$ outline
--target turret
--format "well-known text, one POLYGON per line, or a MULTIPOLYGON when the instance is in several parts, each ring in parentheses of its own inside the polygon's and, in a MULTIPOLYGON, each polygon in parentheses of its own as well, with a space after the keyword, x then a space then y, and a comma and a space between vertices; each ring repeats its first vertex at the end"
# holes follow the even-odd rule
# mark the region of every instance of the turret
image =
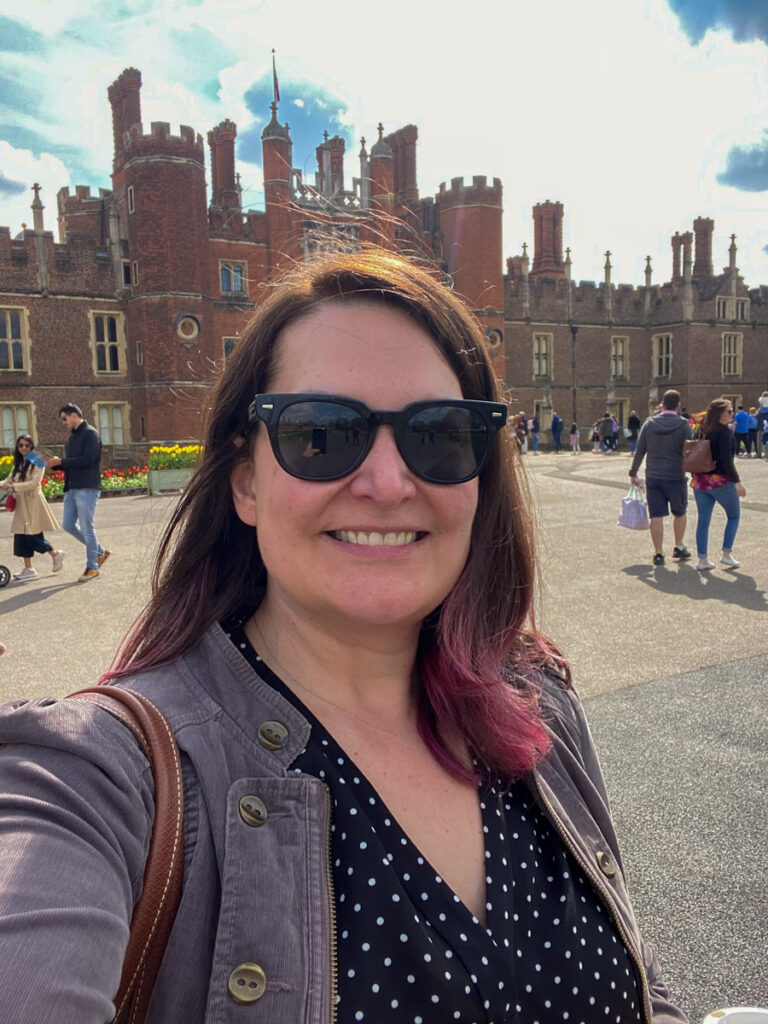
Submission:
POLYGON ((299 250, 299 225, 292 201, 291 188, 292 174, 292 143, 288 124, 281 125, 277 118, 277 103, 273 101, 271 105, 272 116, 262 133, 262 144, 265 200, 272 271, 285 264, 297 255, 299 250))
POLYGON ((393 157, 393 181, 396 205, 407 205, 418 201, 419 196, 417 182, 416 159, 416 149, 418 130, 415 125, 409 124, 388 135, 385 140, 391 150, 393 157))
POLYGON ((371 185, 371 207, 377 219, 375 235, 383 245, 394 240, 394 225, 392 218, 394 199, 394 160, 391 148, 383 138, 383 124, 378 123, 379 138, 372 148, 369 161, 371 185))
POLYGON ((136 68, 129 68, 124 70, 108 89, 108 96, 112 111, 114 156, 113 168, 116 172, 124 163, 124 137, 131 127, 141 123, 140 95, 141 83, 141 74, 136 68))
POLYGON ((678 230, 671 238, 671 244, 673 257, 672 262, 672 279, 673 283, 678 283, 682 280, 681 265, 681 255, 682 237, 678 230))
POLYGON ((226 119, 207 133, 207 137, 210 151, 211 167, 211 220, 219 218, 231 228, 242 225, 242 218, 232 217, 232 213, 240 210, 240 192, 235 171, 235 141, 237 134, 236 125, 230 120, 226 119))
POLYGON ((466 299, 486 329, 486 336, 493 341, 490 354, 497 359, 499 376, 503 375, 504 358, 503 333, 502 222, 502 185, 497 177, 490 186, 485 176, 474 176, 471 185, 465 185, 463 178, 452 178, 450 189, 442 182, 436 197, 440 230, 443 241, 443 256, 446 269, 451 276, 456 291, 466 299))

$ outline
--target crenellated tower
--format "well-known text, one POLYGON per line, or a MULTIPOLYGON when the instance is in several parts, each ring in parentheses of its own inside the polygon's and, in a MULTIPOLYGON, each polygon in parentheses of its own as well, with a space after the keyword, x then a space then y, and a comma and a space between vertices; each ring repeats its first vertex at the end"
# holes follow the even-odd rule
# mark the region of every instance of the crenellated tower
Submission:
POLYGON ((497 177, 490 186, 485 175, 473 176, 472 185, 466 185, 461 177, 452 179, 450 189, 442 182, 436 199, 443 250, 444 265, 453 282, 454 288, 472 307, 484 328, 489 350, 496 363, 499 376, 503 376, 504 356, 503 332, 504 328, 502 261, 502 184, 497 177))

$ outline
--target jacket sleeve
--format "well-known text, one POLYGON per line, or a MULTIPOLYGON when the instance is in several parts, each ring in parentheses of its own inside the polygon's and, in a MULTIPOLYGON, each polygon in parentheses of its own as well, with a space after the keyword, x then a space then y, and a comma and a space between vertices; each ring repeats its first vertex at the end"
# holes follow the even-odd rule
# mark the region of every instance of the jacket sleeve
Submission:
MULTIPOLYGON (((687 1018, 670 1002, 668 991, 661 977, 660 966, 652 948, 640 936, 641 952, 649 989, 654 1024, 687 1024, 687 1018)), ((580 700, 574 691, 570 690, 568 694, 572 704, 579 731, 579 741, 583 766, 605 806, 606 812, 610 815, 610 806, 601 767, 588 723, 580 700)), ((622 874, 624 869, 619 857, 622 874)))
POLYGON ((13 489, 15 493, 20 493, 33 491, 39 488, 44 474, 43 468, 35 465, 31 465, 31 473, 28 472, 27 477, 24 481, 18 480, 14 482, 13 489))
POLYGON ((99 463, 101 452, 101 441, 96 430, 92 428, 85 431, 82 440, 79 455, 66 455, 61 461, 61 468, 68 469, 90 466, 99 463))
POLYGON ((109 714, 83 701, 17 702, 0 710, 0 772, 3 782, 0 798, 0 1020, 7 1024, 57 1020, 57 1024, 102 1024, 115 1014, 112 1002, 119 983, 133 905, 140 892, 154 809, 151 770, 131 733, 109 714))
POLYGON ((642 939, 626 887, 626 876, 601 768, 581 701, 573 689, 565 690, 550 679, 543 687, 541 698, 543 716, 553 738, 553 749, 548 759, 557 765, 550 779, 556 787, 548 791, 556 800, 559 793, 565 795, 565 802, 560 798, 561 824, 569 836, 572 850, 579 850, 586 862, 594 859, 596 841, 604 850, 609 850, 619 870, 621 883, 614 887, 613 897, 643 966, 653 1024, 685 1024, 687 1020, 683 1013, 670 1002, 668 992, 661 978, 659 965, 652 948, 642 939))

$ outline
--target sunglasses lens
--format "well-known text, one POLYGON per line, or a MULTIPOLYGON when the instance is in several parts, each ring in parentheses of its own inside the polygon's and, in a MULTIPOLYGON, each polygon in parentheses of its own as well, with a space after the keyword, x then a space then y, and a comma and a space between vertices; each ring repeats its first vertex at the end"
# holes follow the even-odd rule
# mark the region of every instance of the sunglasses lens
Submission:
POLYGON ((457 483, 465 481, 475 475, 487 452, 488 432, 482 416, 474 410, 453 406, 443 406, 435 405, 421 410, 410 417, 403 433, 403 458, 412 471, 427 481, 439 483, 457 483))
POLYGON ((277 427, 277 442, 283 464, 294 475, 307 480, 329 480, 341 477, 352 471, 361 457, 367 438, 367 424, 355 410, 335 402, 312 401, 294 403, 281 411, 277 427))

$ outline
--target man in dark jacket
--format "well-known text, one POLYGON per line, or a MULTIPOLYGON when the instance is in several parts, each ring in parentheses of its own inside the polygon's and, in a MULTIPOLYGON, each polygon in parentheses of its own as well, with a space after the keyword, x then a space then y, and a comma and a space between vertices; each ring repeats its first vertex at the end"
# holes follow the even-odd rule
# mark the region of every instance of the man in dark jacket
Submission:
POLYGON ((680 416, 681 396, 676 390, 667 390, 663 397, 661 411, 646 421, 641 428, 629 473, 632 483, 639 485, 637 474, 644 457, 646 457, 646 484, 651 536, 655 551, 653 565, 663 565, 665 560, 663 549, 663 519, 671 509, 673 517, 674 546, 673 559, 690 559, 690 551, 684 546, 684 536, 687 523, 687 489, 683 461, 684 442, 692 437, 691 425, 680 416))
POLYGON ((111 553, 100 545, 95 532, 93 521, 101 487, 100 461, 102 444, 98 432, 84 419, 79 406, 70 403, 59 409, 59 419, 71 432, 67 443, 64 458, 51 457, 46 461, 49 468, 61 467, 64 472, 64 500, 62 522, 62 527, 86 547, 86 568, 78 580, 85 582, 97 578, 101 567, 111 553))

